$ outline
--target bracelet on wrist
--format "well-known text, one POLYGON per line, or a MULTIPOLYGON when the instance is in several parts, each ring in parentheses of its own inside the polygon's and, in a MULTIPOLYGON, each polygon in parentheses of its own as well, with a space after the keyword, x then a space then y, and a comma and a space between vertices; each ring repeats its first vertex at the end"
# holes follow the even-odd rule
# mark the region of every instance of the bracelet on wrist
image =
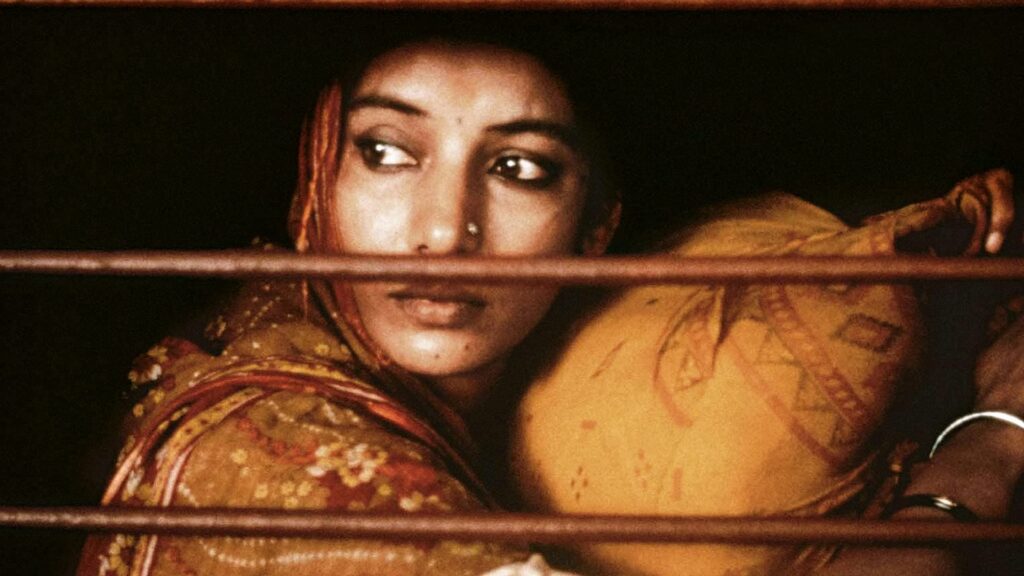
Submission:
POLYGON ((982 411, 968 414, 957 419, 944 429, 937 437, 929 453, 929 459, 933 458, 938 449, 953 433, 971 423, 981 420, 996 420, 1024 430, 1024 419, 1009 413, 1000 411, 982 411))
POLYGON ((978 517, 972 510, 951 498, 942 495, 922 493, 899 497, 890 504, 883 516, 887 518, 899 511, 910 508, 930 508, 945 512, 957 521, 964 522, 978 521, 978 517))

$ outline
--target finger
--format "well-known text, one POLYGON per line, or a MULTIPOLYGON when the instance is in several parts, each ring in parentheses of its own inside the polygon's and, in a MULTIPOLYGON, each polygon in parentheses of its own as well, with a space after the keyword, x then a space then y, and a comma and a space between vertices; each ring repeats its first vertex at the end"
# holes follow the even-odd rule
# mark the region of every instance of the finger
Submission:
POLYGON ((986 252, 993 254, 997 253, 1002 247, 1004 240, 1004 234, 998 231, 990 231, 985 242, 985 248, 986 252))
POLYGON ((995 253, 1000 250, 1009 229, 1013 222, 1015 211, 1014 200, 1012 190, 1012 177, 1008 171, 1000 169, 987 172, 984 176, 985 184, 991 199, 991 220, 985 244, 985 250, 990 253, 995 253))
POLYGON ((963 252, 964 256, 973 256, 980 252, 985 234, 987 223, 985 208, 975 201, 966 201, 961 205, 961 210, 965 218, 974 225, 969 244, 963 252))

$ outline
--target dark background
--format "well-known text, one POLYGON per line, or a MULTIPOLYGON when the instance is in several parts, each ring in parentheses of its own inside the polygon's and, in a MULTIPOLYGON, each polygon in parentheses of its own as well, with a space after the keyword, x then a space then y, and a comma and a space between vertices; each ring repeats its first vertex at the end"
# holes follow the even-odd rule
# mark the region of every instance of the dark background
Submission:
MULTIPOLYGON (((279 239, 295 174, 295 151, 301 119, 322 81, 364 43, 390 33, 456 26, 494 27, 548 41, 576 63, 598 116, 626 198, 626 227, 616 249, 631 250, 707 203, 768 188, 790 189, 851 219, 943 193, 956 180, 978 169, 1004 164, 1024 175, 1024 10, 916 12, 669 13, 501 14, 259 10, 217 11, 5 8, 0 20, 0 249, 202 249, 245 246, 256 234, 279 239)), ((0 505, 90 505, 96 503, 116 453, 116 425, 128 407, 126 370, 133 357, 231 286, 226 282, 155 279, 76 278, 0 276, 0 505)), ((60 574, 68 571, 80 540, 70 534, 0 530, 0 574, 60 574)), ((964 353, 945 356, 935 372, 963 375, 964 353)), ((956 342, 961 324, 952 318, 945 338, 956 342)), ((956 304, 959 288, 944 297, 956 304)))

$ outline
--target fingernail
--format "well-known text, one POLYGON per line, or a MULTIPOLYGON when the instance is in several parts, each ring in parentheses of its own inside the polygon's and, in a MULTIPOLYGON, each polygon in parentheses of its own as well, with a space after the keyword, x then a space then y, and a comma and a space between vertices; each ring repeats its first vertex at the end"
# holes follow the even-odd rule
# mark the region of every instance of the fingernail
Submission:
POLYGON ((1001 232, 991 232, 986 241, 986 251, 990 253, 995 253, 999 251, 1003 243, 1004 237, 1001 232))

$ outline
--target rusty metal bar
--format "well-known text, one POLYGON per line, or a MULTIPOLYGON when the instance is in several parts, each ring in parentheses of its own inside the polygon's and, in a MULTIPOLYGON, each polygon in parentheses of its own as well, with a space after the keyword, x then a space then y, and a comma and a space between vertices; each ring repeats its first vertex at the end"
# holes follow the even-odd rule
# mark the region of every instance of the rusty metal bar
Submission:
POLYGON ((710 542, 740 544, 776 544, 837 542, 870 544, 927 544, 981 542, 1024 542, 1024 525, 985 522, 971 523, 919 520, 874 521, 809 518, 569 516, 513 514, 378 515, 329 512, 262 510, 123 508, 6 508, 0 508, 0 526, 123 532, 319 538, 476 539, 546 543, 594 541, 647 542, 710 542))
POLYGON ((1015 7, 1021 5, 1020 0, 0 0, 0 5, 15 5, 65 7, 113 7, 148 8, 165 7, 188 8, 317 8, 432 9, 489 10, 673 10, 681 11, 732 10, 804 10, 951 9, 1015 7))
POLYGON ((1024 258, 849 257, 762 257, 686 258, 667 256, 642 256, 587 258, 515 258, 317 255, 247 251, 169 252, 112 252, 0 251, 0 273, 62 274, 120 276, 259 277, 271 278, 332 277, 358 281, 451 281, 465 283, 575 284, 590 285, 687 283, 810 283, 850 281, 961 280, 965 279, 988 280, 1024 279, 1024 258))

